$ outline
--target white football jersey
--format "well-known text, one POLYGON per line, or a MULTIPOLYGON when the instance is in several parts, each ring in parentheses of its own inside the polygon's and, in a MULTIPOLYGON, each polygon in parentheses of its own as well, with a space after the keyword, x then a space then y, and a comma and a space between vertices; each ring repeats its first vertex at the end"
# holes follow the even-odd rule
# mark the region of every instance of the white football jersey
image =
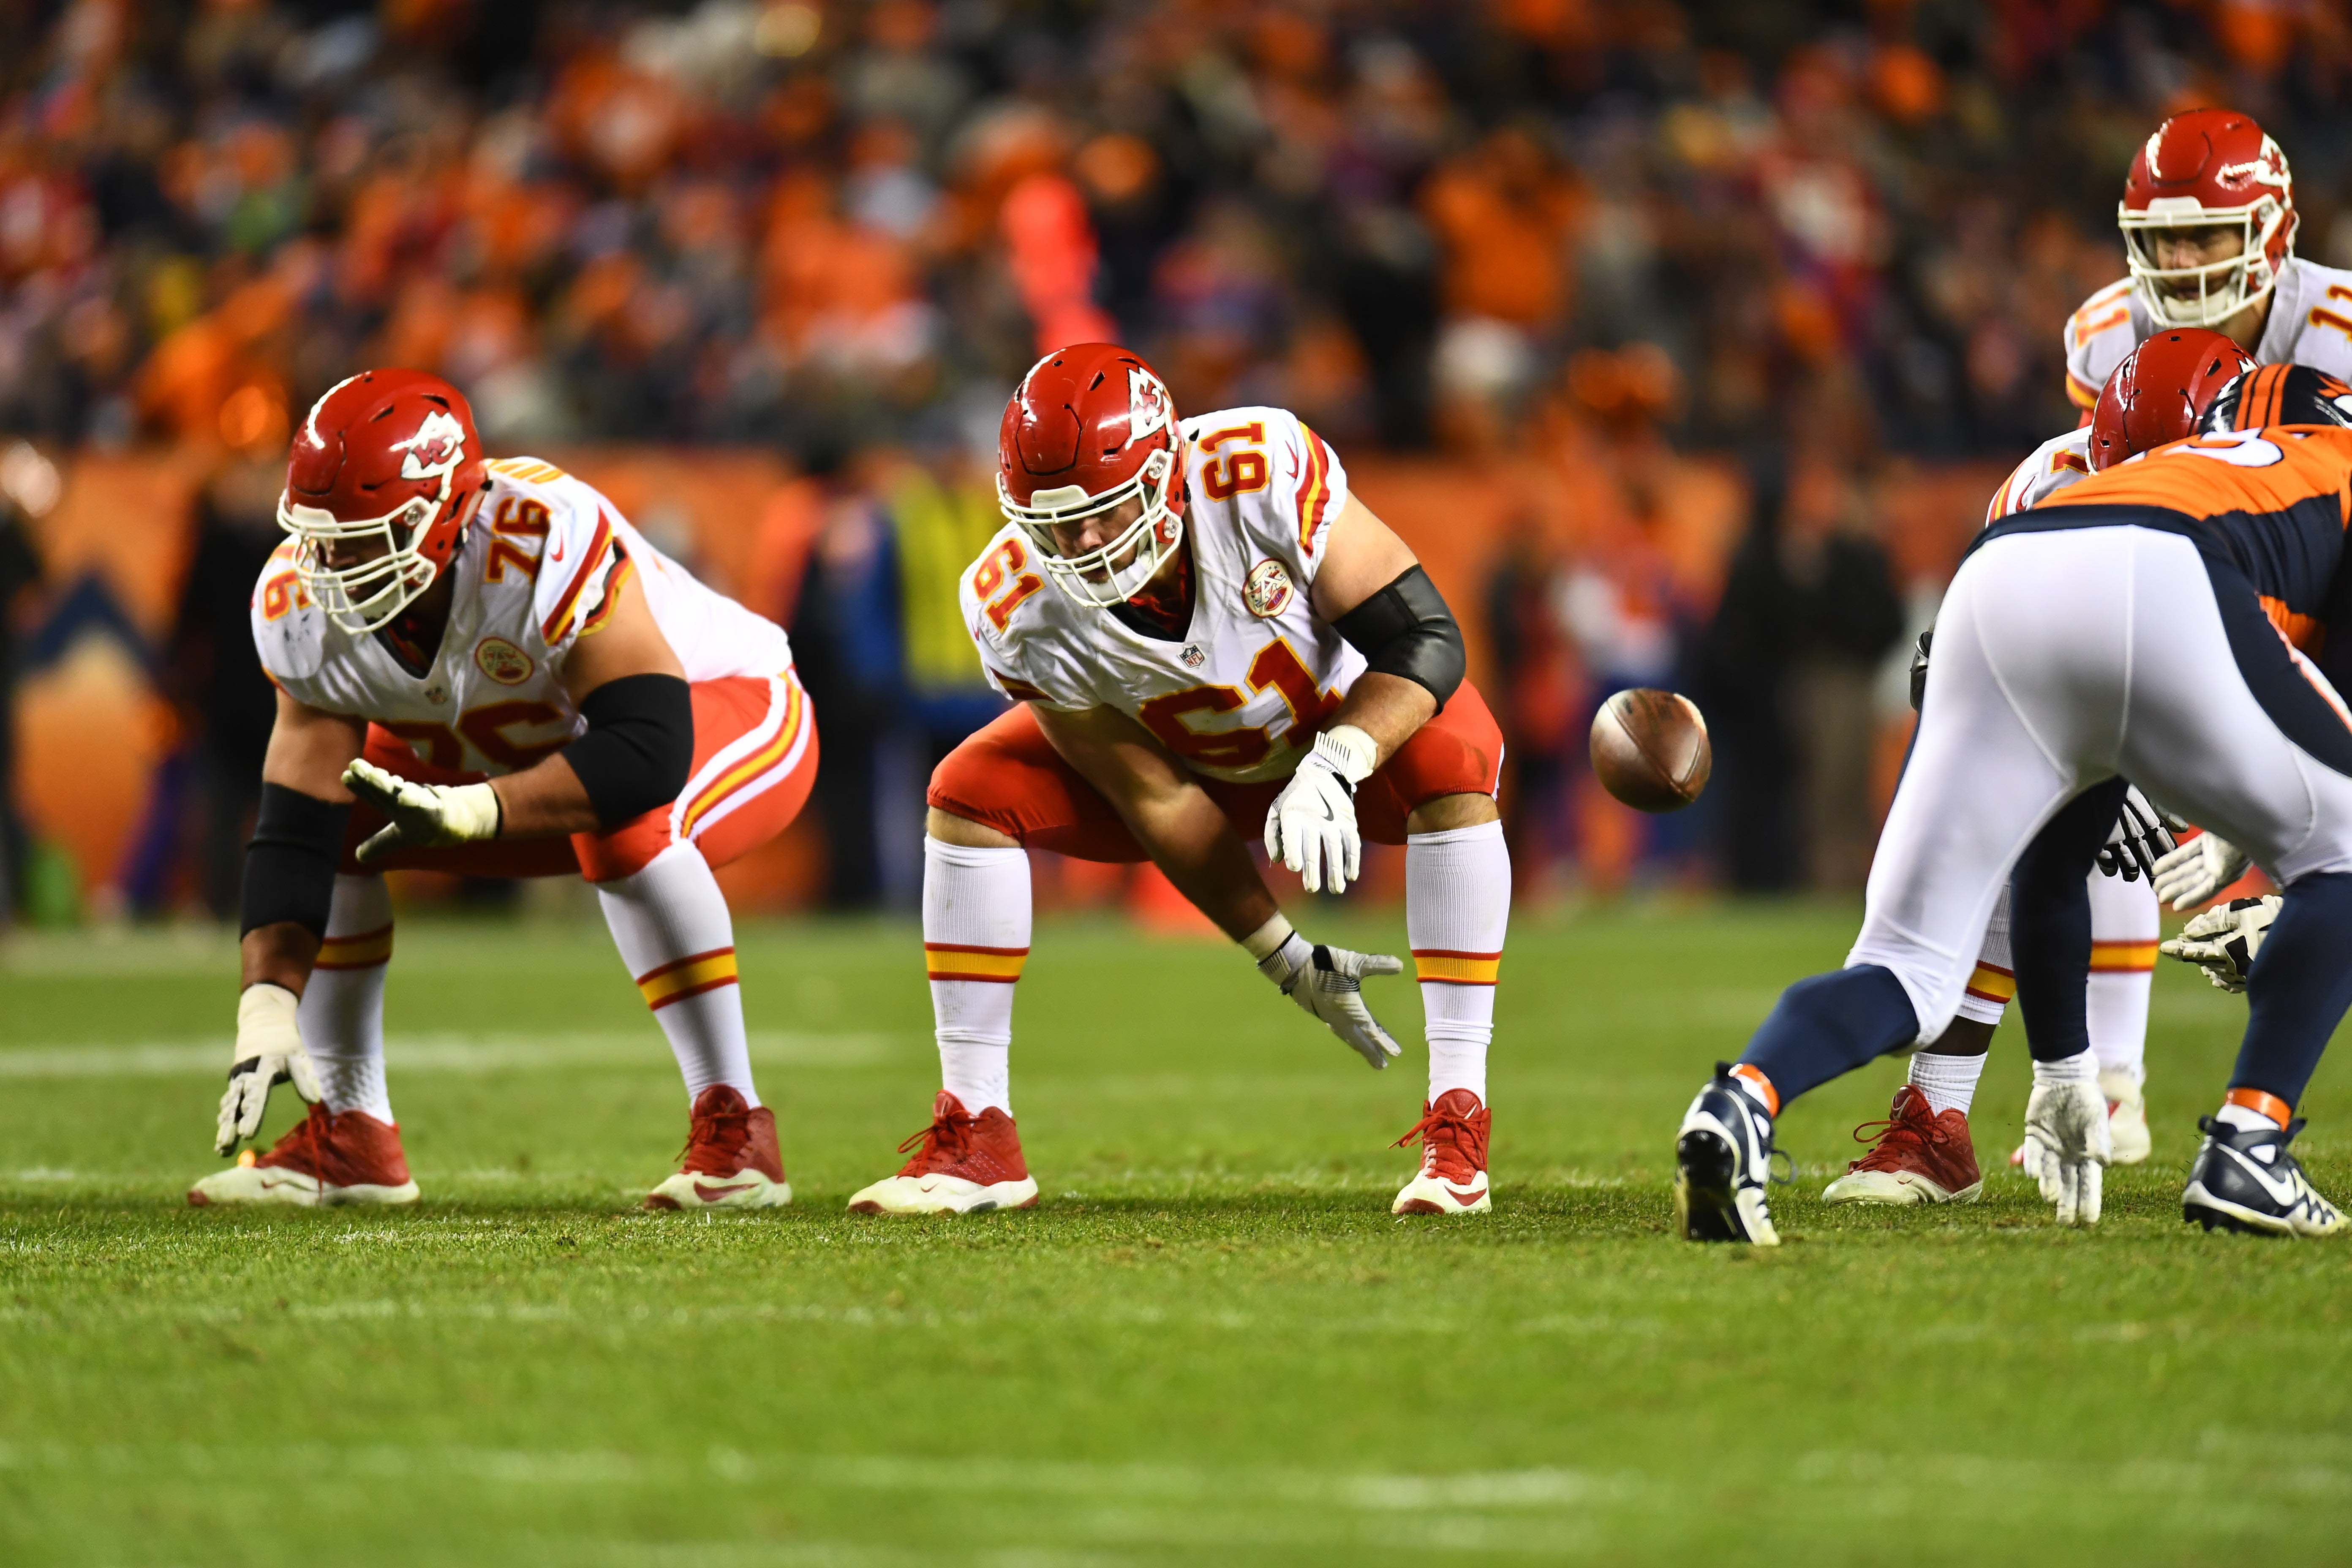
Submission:
MULTIPOLYGON (((2302 363, 2352 381, 2352 272, 2291 257, 2282 267, 2263 335, 2252 353, 2258 363, 2302 363)), ((2069 320, 2063 331, 2068 395, 2084 412, 2093 409, 2108 377, 2132 349, 2159 329, 2126 278, 2095 292, 2069 320)))
POLYGON ((550 464, 520 457, 488 463, 489 488, 447 569, 458 574, 448 625, 431 669, 413 677, 373 634, 350 632, 325 615, 303 590, 292 567, 292 539, 271 555, 251 600, 252 628, 262 668, 279 688, 307 706, 377 723, 405 740, 425 763, 494 775, 527 768, 566 744, 586 727, 559 678, 565 660, 583 635, 593 635, 609 614, 626 574, 635 574, 656 620, 692 681, 735 676, 773 677, 791 667, 791 650, 783 629, 712 590, 652 547, 597 490, 550 464))
POLYGON ((2004 517, 2029 509, 2054 492, 2087 476, 2090 428, 2087 425, 2050 438, 2025 458, 1993 496, 1985 519, 1988 525, 2004 517))
POLYGON ((1349 500, 1344 468, 1328 446, 1291 413, 1273 407, 1243 407, 1185 420, 1189 491, 1184 527, 1193 563, 1194 610, 1185 637, 1168 641, 1135 631, 1108 611, 1076 603, 1032 565, 1032 543, 1020 526, 1007 523, 960 582, 962 608, 989 679, 1005 696, 1069 711, 1109 706, 1133 716, 1199 774, 1234 783, 1287 777, 1324 720, 1367 666, 1362 656, 1311 608, 1308 596, 1333 524, 1349 500))

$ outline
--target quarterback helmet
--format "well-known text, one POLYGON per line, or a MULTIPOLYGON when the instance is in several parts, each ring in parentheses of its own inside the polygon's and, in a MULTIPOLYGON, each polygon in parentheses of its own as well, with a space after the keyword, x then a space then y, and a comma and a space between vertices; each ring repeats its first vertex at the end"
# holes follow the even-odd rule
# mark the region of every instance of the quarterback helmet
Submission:
POLYGON ((2198 422, 2199 434, 2212 435, 2284 426, 2352 426, 2352 386, 2334 376, 2305 364, 2264 364, 2236 377, 2222 387, 2198 422))
POLYGON ((317 401, 292 440, 286 486, 277 513, 280 526, 298 541, 293 561, 300 582, 325 612, 353 633, 371 632, 387 624, 425 590, 452 557, 485 485, 484 458, 470 405, 456 386, 425 373, 396 368, 364 372, 337 384, 317 401))
POLYGON ((2214 326, 2270 292, 2292 250, 2299 222, 2288 164, 2280 148, 2252 118, 2231 110, 2203 108, 2170 117, 2144 142, 2130 166, 2117 214, 2136 293, 2158 323, 2168 326, 2214 326), (2165 230, 2212 228, 2235 227, 2242 239, 2240 253, 2210 263, 2172 268, 2159 266, 2152 245, 2165 230))
POLYGON ((2158 332, 2139 344, 2118 365, 2103 388, 2092 417, 2087 462, 2095 473, 2128 458, 2196 434, 2198 419, 2227 384, 2256 363, 2227 336, 2202 328, 2158 332))
POLYGON ((1158 374, 1139 356, 1116 344, 1078 344, 1045 356, 1025 374, 1005 407, 1000 430, 998 496, 1003 516, 1023 527, 1036 546, 1041 564, 1058 588, 1081 604, 1106 609, 1134 596, 1177 550, 1182 537, 1184 444, 1172 399, 1158 374), (1101 516, 1139 497, 1140 514, 1108 542, 1078 553, 1066 553, 1058 531, 1101 516))

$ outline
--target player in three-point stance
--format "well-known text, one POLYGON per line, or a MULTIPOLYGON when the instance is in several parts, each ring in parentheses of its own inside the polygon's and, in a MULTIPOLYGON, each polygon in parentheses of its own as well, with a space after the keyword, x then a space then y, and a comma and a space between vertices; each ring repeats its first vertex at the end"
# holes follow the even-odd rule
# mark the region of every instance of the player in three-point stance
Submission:
POLYGON ((467 400, 442 379, 396 368, 352 376, 318 401, 293 440, 279 521, 289 534, 257 584, 251 620, 262 667, 280 689, 257 829, 247 857, 237 1046, 217 1125, 221 1154, 257 1133, 272 1085, 290 1079, 311 1109, 271 1150, 197 1182, 191 1203, 397 1204, 416 1198, 384 1086, 381 1005, 394 930, 383 870, 415 867, 497 876, 580 874, 596 886, 614 942, 676 1053, 691 1104, 683 1168, 647 1195, 647 1207, 768 1206, 790 1201, 771 1110, 760 1105, 748 1061, 730 911, 711 870, 781 832, 805 800, 818 756, 814 728, 783 630, 705 586, 654 549, 595 489, 537 459, 485 460, 467 400))
POLYGON ((1871 872, 1864 925, 1843 970, 1791 985, 1741 1056, 1698 1092, 1677 1134, 1676 1208, 1687 1238, 1776 1243, 1765 1191, 1775 1116, 1795 1097, 1877 1056, 1933 1043, 1951 1023, 2002 888, 2014 885, 2012 942, 2035 1077, 2026 1126, 2051 1164, 2061 1224, 2095 1223, 2110 1133, 2084 1022, 2091 925, 2086 879, 2132 779, 2156 802, 2229 836, 2284 888, 2283 903, 2246 980, 2251 1010, 2239 1059, 2183 1190, 2184 1218, 2212 1226, 2306 1237, 2345 1229, 2342 1213, 2311 1185, 2288 1147, 2303 1124, 2293 1110, 2352 998, 2352 719, 2337 692, 2352 664, 2352 639, 2323 637, 2347 586, 2346 519, 2352 503, 2352 390, 2306 366, 2265 366, 2231 382, 2206 414, 2203 435, 2087 478, 1984 531, 1954 580, 1940 616, 1916 738, 1871 872))
POLYGON ((1488 1210, 1486 1060, 1511 886, 1495 795, 1503 742, 1465 667, 1460 628, 1409 549, 1350 491, 1339 459, 1293 414, 1272 407, 1236 408, 1181 422, 1160 379, 1138 355, 1098 342, 1052 353, 1030 370, 1008 404, 1000 431, 1000 501, 1008 522, 961 582, 962 607, 990 680, 1020 704, 967 741, 935 770, 929 793, 923 922, 943 1080, 930 1123, 904 1169, 855 1194, 853 1209, 881 1213, 968 1212, 1035 1202, 1010 1109, 1008 1062, 1013 994, 1031 941, 1030 847, 1099 861, 1150 860, 1255 960, 1265 977, 1379 1068, 1400 1050, 1359 994, 1362 977, 1401 972, 1397 959, 1311 943, 1279 913, 1246 848, 1257 837, 1312 890, 1339 891, 1359 874, 1361 838, 1406 845, 1408 922, 1426 1014, 1430 1083, 1421 1121, 1422 1167, 1394 1200, 1398 1214, 1488 1210))
MULTIPOLYGON (((2088 414, 2116 363, 2150 334, 2168 328, 2204 327, 2220 331, 2262 364, 2305 364, 2352 384, 2352 270, 2328 268, 2293 254, 2300 221, 2286 155, 2251 117, 2227 109, 2202 109, 2170 117, 2142 144, 2128 171, 2117 218, 2126 247, 2128 275, 2092 295, 2070 319, 2063 331, 2067 394, 2088 414)), ((2242 875, 2251 862, 2233 842, 2210 830, 2175 848, 2158 866, 2155 884, 2159 900, 2182 911, 2205 903, 2242 875)))
MULTIPOLYGON (((1825 1189, 1825 1202, 1896 1205, 1971 1202, 1982 1185, 1967 1119, 1992 1037, 2014 991, 2010 899, 2003 893, 1951 1025, 1933 1045, 1915 1054, 1893 1103, 1870 1149, 1825 1189)), ((2112 1163, 2137 1163, 2151 1152, 2143 1091, 2146 1028, 2158 932, 2155 870, 2175 841, 2162 816, 2134 791, 2088 884, 2093 930, 2086 1023, 2109 1121, 2112 1163)), ((1987 526, 2022 511, 2095 472, 2193 434, 2199 418, 2230 382, 2254 363, 2227 337, 2200 328, 2160 331, 2134 350, 2110 375, 2089 423, 2046 442, 2021 463, 1988 507, 1987 526)), ((2012 1158, 2038 1180, 2043 1173, 2039 1145, 2031 1142, 2012 1158)), ((1923 680, 1929 641, 1924 637, 1913 679, 1923 680)))

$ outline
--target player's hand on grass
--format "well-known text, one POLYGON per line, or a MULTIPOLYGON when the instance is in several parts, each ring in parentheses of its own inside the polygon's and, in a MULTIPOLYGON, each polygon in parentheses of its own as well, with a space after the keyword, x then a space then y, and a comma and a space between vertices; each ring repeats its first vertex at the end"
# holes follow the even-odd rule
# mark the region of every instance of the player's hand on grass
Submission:
POLYGON ((1368 732, 1353 725, 1339 725, 1317 736, 1314 745, 1269 808, 1265 829, 1265 844, 1269 858, 1299 874, 1306 890, 1342 893, 1349 882, 1360 878, 1361 841, 1353 802, 1354 787, 1375 770, 1378 746, 1368 732))
POLYGON ((241 1141, 257 1135, 273 1086, 289 1081, 305 1102, 318 1102, 322 1093, 311 1061, 301 1041, 297 1022, 298 1000, 290 991, 271 983, 259 983, 247 988, 240 998, 237 1032, 228 1085, 219 1104, 215 1152, 226 1157, 241 1141))
POLYGON ((2136 786, 2128 786, 2116 821, 2096 857, 2096 866, 2103 874, 2134 882, 2145 874, 2153 887, 2157 865, 2177 847, 2173 829, 2162 815, 2136 786))
POLYGON ((2158 950, 2167 956, 2200 966, 2211 984, 2230 993, 2242 993, 2251 969, 2263 940, 2284 904, 2280 895, 2240 899, 2206 910, 2192 920, 2179 935, 2161 943, 2158 950))
POLYGON ((341 782, 357 797, 381 811, 392 820, 361 845, 356 857, 363 864, 373 864, 400 850, 456 845, 497 838, 502 826, 502 808, 495 791, 487 783, 448 787, 400 779, 362 758, 352 761, 345 769, 341 782))
POLYGON ((2043 1200, 2053 1204, 2060 1225, 2086 1226, 2097 1224, 2101 1210, 2103 1169, 2112 1157, 2112 1139, 2105 1100, 2095 1080, 2040 1082, 2032 1090, 2026 1112, 2024 1169, 2035 1174, 2043 1200))
POLYGON ((2212 832, 2206 832, 2169 851, 2156 862, 2153 885, 2159 901, 2182 911, 2207 902, 2245 873, 2251 860, 2233 845, 2212 832))
POLYGON ((1311 944, 1293 931, 1283 943, 1259 963, 1258 968, 1304 1010, 1318 1019, 1376 1069, 1385 1068, 1389 1058, 1401 1055, 1401 1047, 1365 1007, 1360 990, 1364 976, 1402 973, 1402 963, 1392 955, 1360 953, 1320 944, 1311 944))

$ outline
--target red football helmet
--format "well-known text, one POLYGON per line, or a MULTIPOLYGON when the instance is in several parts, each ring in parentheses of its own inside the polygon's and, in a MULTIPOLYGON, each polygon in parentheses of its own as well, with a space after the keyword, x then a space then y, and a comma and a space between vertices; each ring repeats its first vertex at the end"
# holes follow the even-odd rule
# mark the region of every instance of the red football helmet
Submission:
POLYGON ((1000 431, 999 500, 1003 516, 1022 526, 1037 547, 1041 564, 1058 587, 1082 605, 1108 608, 1135 595, 1178 548, 1182 538, 1184 445, 1172 399, 1159 375, 1139 355, 1112 343, 1075 344, 1044 358, 1028 372, 1007 404, 1000 431), (1144 503, 1140 516, 1111 541, 1081 555, 1064 555, 1054 529, 1102 514, 1138 496, 1144 503))
POLYGON ((2117 216, 2137 293, 2159 323, 2171 326, 2213 326, 2269 293, 2292 250, 2300 218, 2294 205, 2291 173, 2281 149, 2250 117, 2231 110, 2203 108, 2171 117, 2144 144, 2131 164, 2117 216), (2241 253, 2208 265, 2167 268, 2157 265, 2150 245, 2154 231, 2234 225, 2242 237, 2241 253))
POLYGON ((2183 329, 2160 332, 2141 342, 2119 364, 2105 384, 2093 415, 2088 452, 2089 468, 2098 472, 2128 458, 2194 435, 2198 419, 2225 386, 2256 362, 2227 336, 2205 329, 2183 329))
POLYGON ((469 404, 453 384, 429 374, 397 368, 363 372, 331 387, 313 406, 291 444, 287 485, 278 508, 279 525, 299 541, 293 562, 302 584, 325 611, 351 631, 364 633, 383 626, 425 590, 451 558, 485 485, 484 457, 469 404), (352 565, 331 565, 329 550, 377 542, 383 547, 352 565))

